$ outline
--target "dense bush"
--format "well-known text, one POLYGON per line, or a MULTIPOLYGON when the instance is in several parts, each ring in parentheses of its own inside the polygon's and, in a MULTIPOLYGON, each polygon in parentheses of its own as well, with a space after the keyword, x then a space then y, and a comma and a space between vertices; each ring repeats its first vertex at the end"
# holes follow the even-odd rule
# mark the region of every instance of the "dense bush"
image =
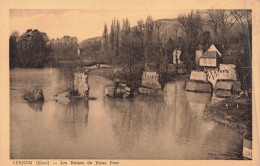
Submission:
POLYGON ((46 61, 47 53, 46 42, 47 44, 46 34, 41 32, 36 29, 37 30, 28 29, 23 35, 19 37, 17 33, 13 33, 10 37, 10 66, 11 68, 16 67, 27 67, 36 68, 43 67, 46 61))

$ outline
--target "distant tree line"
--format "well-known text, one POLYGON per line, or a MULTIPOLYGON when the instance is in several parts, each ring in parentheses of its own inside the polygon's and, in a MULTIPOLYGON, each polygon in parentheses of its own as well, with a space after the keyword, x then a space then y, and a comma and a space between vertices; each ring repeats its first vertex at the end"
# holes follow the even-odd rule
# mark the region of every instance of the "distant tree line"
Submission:
POLYGON ((50 40, 48 45, 51 50, 50 58, 51 57, 55 59, 62 60, 74 59, 76 57, 78 50, 78 42, 76 37, 64 36, 65 37, 50 40))
POLYGON ((70 60, 77 57, 78 49, 78 45, 77 38, 75 37, 64 36, 63 38, 54 40, 55 39, 49 40, 49 39, 46 33, 38 31, 37 29, 33 30, 29 29, 20 36, 16 30, 10 35, 9 42, 10 68, 20 67, 23 68, 41 68, 45 66, 53 65, 57 65, 60 60, 70 60))

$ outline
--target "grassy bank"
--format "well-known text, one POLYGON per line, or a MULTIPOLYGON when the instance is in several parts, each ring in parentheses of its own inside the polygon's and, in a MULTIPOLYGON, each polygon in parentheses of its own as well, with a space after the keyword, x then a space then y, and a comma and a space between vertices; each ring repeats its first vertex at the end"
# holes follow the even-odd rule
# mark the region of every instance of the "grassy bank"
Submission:
POLYGON ((244 137, 251 137, 252 135, 252 103, 251 98, 241 97, 242 98, 234 99, 229 99, 221 101, 217 103, 213 104, 210 105, 205 112, 208 116, 209 117, 218 122, 224 124, 224 125, 229 127, 235 131, 239 133, 244 137))

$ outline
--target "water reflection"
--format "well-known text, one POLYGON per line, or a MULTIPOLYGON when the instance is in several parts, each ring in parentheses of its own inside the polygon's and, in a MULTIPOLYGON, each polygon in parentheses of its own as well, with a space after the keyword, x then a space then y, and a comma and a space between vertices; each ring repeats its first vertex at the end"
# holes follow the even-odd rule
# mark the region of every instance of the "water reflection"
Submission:
POLYGON ((190 111, 192 111, 193 117, 196 118, 202 118, 204 110, 206 109, 206 107, 210 100, 211 96, 211 94, 209 93, 204 93, 190 92, 186 91, 186 95, 189 102, 190 107, 190 111))
POLYGON ((107 110, 110 116, 110 120, 112 124, 112 130, 116 139, 119 144, 119 152, 123 155, 119 158, 131 158, 135 159, 155 157, 159 155, 160 155, 157 151, 155 156, 154 152, 163 148, 159 146, 163 141, 159 141, 160 136, 164 135, 167 127, 171 120, 172 111, 166 108, 166 106, 163 100, 163 96, 155 97, 148 96, 144 98, 142 95, 130 100, 126 99, 120 99, 104 98, 104 103, 107 110), (135 154, 138 153, 138 156, 135 154))
POLYGON ((138 109, 134 108, 132 104, 131 103, 132 101, 121 99, 114 100, 111 98, 105 98, 104 101, 105 107, 107 110, 111 119, 112 127, 112 129, 117 140, 119 141, 120 147, 122 151, 127 150, 129 150, 134 146, 135 142, 139 139, 142 128, 141 123, 142 125, 142 112, 138 109), (114 105, 115 107, 112 106, 114 105))
POLYGON ((42 111, 44 102, 38 102, 36 103, 28 103, 28 104, 33 110, 37 112, 42 111))
POLYGON ((187 92, 184 89, 185 83, 181 81, 166 84, 164 94, 156 96, 147 96, 139 95, 131 99, 125 99, 104 97, 104 87, 114 83, 99 76, 89 76, 90 96, 97 98, 97 100, 87 101, 80 100, 66 104, 55 102, 52 98, 58 91, 65 88, 66 84, 59 84, 60 78, 55 69, 47 69, 39 70, 23 69, 11 71, 10 97, 11 97, 10 113, 11 127, 11 135, 10 139, 11 145, 11 158, 41 158, 56 159, 60 158, 89 159, 177 159, 240 159, 241 155, 242 140, 235 132, 204 117, 203 113, 210 99, 210 94, 187 92), (46 101, 41 105, 39 104, 31 105, 24 101, 22 97, 25 90, 31 86, 35 86, 42 87, 46 101), (229 156, 209 156, 208 153, 227 153, 229 156))
MULTIPOLYGON (((177 82, 167 84, 164 92, 164 96, 144 96, 140 95, 131 100, 123 99, 104 98, 104 104, 110 117, 115 138, 117 139, 120 147, 120 152, 127 153, 128 158, 134 151, 139 153, 140 149, 136 149, 136 147, 144 147, 147 149, 141 151, 146 153, 138 156, 133 158, 149 158, 151 154, 156 158, 189 159, 196 159, 200 158, 204 159, 208 159, 209 157, 207 153, 197 152, 200 150, 205 149, 206 152, 208 147, 207 143, 215 144, 214 143, 215 138, 208 140, 208 135, 215 135, 214 129, 219 127, 216 123, 207 119, 202 115, 210 99, 211 94, 205 93, 184 92, 184 82, 177 82), (172 155, 167 153, 168 148, 172 148, 179 153, 172 155), (155 155, 151 152, 159 150, 163 155, 157 154, 155 155), (160 143, 153 141, 155 140, 160 140, 160 143)), ((221 148, 211 149, 213 151, 217 151, 228 146, 223 143, 221 148)), ((232 140, 225 140, 226 142, 230 142, 232 140)))
POLYGON ((70 103, 66 105, 58 103, 55 103, 56 110, 60 110, 60 111, 56 113, 57 125, 60 132, 64 132, 68 134, 72 137, 76 138, 81 134, 82 134, 83 129, 88 126, 89 102, 88 104, 88 101, 79 101, 71 103, 70 103))

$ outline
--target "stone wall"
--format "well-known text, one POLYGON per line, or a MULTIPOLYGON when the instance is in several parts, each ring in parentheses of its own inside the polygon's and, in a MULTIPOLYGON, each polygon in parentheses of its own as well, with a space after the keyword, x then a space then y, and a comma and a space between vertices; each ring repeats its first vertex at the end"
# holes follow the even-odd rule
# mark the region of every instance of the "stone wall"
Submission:
POLYGON ((86 95, 88 91, 89 87, 88 86, 88 77, 86 73, 84 72, 77 72, 75 73, 74 74, 74 90, 78 91, 78 93, 79 93, 81 97, 86 97, 86 95))
POLYGON ((232 64, 220 64, 219 66, 219 70, 226 70, 232 72, 236 72, 236 65, 232 64))
POLYGON ((219 66, 219 70, 218 68, 206 68, 205 71, 207 74, 207 80, 212 83, 212 84, 214 87, 217 81, 218 80, 230 80, 235 81, 237 80, 237 76, 235 68, 237 67, 233 64, 220 64, 219 66))
POLYGON ((236 73, 232 73, 228 71, 226 71, 220 70, 218 73, 218 79, 225 80, 235 80, 233 81, 237 80, 236 73))
POLYGON ((190 80, 194 80, 207 82, 208 81, 207 78, 207 74, 203 71, 193 71, 195 70, 191 71, 190 78, 190 80))
POLYGON ((208 82, 191 81, 190 81, 189 80, 186 84, 185 90, 189 91, 200 92, 211 93, 212 91, 212 87, 210 83, 208 82))
POLYGON ((161 86, 158 81, 159 81, 159 74, 156 72, 143 72, 142 79, 142 85, 148 88, 156 89, 160 89, 161 87, 161 86))
POLYGON ((218 79, 227 80, 237 80, 236 71, 236 65, 232 64, 220 64, 219 67, 219 72, 218 79))
POLYGON ((232 91, 233 86, 233 82, 231 81, 218 81, 216 84, 216 89, 219 90, 223 90, 232 91))

